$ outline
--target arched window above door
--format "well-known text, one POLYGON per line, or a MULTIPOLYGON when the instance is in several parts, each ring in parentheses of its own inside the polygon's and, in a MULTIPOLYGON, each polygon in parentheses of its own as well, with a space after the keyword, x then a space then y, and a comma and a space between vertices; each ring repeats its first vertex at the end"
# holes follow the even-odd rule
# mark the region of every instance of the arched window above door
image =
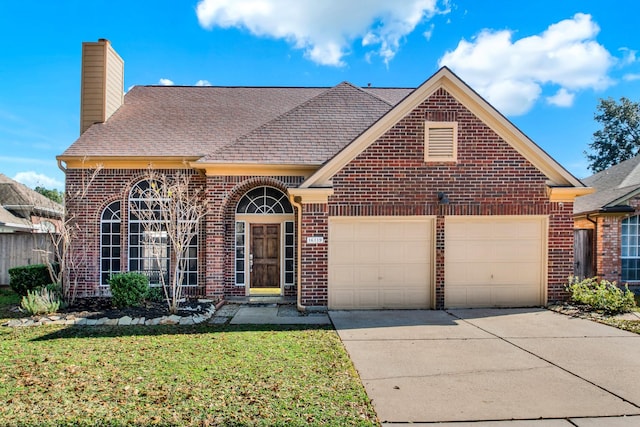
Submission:
POLYGON ((286 194, 279 190, 273 187, 264 186, 255 188, 246 193, 240 200, 237 206, 236 213, 239 214, 293 214, 293 208, 286 194))

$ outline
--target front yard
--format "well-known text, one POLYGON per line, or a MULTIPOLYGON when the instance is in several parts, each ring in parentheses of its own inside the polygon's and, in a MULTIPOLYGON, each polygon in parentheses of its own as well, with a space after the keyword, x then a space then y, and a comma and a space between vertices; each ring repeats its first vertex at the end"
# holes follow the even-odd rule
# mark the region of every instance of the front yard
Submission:
MULTIPOLYGON (((358 377, 335 331, 329 328, 255 326, 202 325, 198 326, 96 327, 76 327, 48 326, 0 329, 0 425, 8 425, 292 425, 377 425, 376 417, 358 377)), ((3 294, 0 298, 0 318, 7 317, 6 300, 14 301, 3 294)))

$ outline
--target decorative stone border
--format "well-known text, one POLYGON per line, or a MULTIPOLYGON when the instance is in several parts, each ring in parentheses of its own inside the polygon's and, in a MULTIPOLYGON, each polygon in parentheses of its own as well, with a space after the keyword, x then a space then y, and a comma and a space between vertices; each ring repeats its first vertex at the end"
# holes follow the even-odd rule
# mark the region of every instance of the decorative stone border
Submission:
MULTIPOLYGON (((160 317, 147 319, 144 317, 137 317, 133 318, 128 316, 113 319, 106 317, 97 318, 77 316, 73 314, 55 314, 36 317, 12 319, 1 325, 8 327, 24 327, 46 325, 66 325, 89 326, 120 326, 143 325, 147 326, 158 325, 193 325, 202 323, 210 319, 218 308, 223 304, 212 305, 203 312, 187 316, 169 315, 160 317)), ((197 303, 213 303, 213 301, 201 299, 197 303)))

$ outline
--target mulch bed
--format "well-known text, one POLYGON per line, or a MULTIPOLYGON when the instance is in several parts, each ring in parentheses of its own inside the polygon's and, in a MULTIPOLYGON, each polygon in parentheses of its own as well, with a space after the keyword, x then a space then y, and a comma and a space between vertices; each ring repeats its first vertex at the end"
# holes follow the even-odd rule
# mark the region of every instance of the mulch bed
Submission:
MULTIPOLYGON (((73 305, 59 310, 58 313, 63 314, 72 314, 77 317, 94 318, 101 318, 106 317, 112 319, 120 318, 124 316, 128 316, 132 318, 138 318, 143 317, 147 319, 156 318, 169 315, 168 306, 166 302, 158 302, 148 301, 137 307, 115 308, 112 304, 110 298, 94 297, 96 298, 77 298, 73 305)), ((189 316, 197 314, 203 314, 214 303, 210 302, 200 302, 196 299, 189 299, 180 304, 177 316, 189 316)))

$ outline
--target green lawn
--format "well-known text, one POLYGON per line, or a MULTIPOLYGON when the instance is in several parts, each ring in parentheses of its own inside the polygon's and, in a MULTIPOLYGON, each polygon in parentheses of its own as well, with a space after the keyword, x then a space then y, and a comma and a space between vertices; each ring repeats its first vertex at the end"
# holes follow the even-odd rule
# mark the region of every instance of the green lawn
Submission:
POLYGON ((0 329, 0 425, 140 425, 377 425, 376 417, 359 379, 335 331, 326 327, 312 328, 245 325, 241 327, 202 325, 189 327, 168 326, 148 327, 73 327, 51 326, 0 329))

